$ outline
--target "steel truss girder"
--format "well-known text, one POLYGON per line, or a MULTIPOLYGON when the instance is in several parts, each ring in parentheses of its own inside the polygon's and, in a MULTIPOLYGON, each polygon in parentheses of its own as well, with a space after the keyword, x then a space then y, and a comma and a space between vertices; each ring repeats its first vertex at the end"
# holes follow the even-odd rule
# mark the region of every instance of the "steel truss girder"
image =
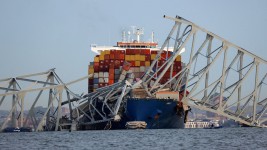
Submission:
MULTIPOLYGON (((183 91, 185 96, 183 97, 182 101, 190 106, 215 113, 235 120, 248 125, 254 126, 265 127, 267 126, 266 113, 267 106, 266 99, 267 95, 263 92, 267 90, 266 82, 267 66, 267 61, 261 58, 205 29, 181 17, 171 18, 173 17, 163 16, 166 18, 174 21, 175 25, 171 31, 158 54, 159 56, 163 49, 168 49, 165 43, 169 43, 171 39, 175 39, 174 47, 177 47, 178 51, 174 50, 172 55, 162 67, 165 70, 160 70, 162 75, 157 77, 155 84, 149 87, 149 83, 153 77, 148 78, 148 75, 152 73, 153 65, 143 79, 143 87, 148 89, 149 94, 153 95, 156 91, 167 87, 169 82, 176 81, 174 85, 169 89, 177 91, 183 91), (185 46, 187 48, 187 52, 181 54, 183 58, 188 59, 182 61, 186 63, 183 69, 175 75, 169 79, 167 83, 160 85, 157 84, 167 69, 169 69, 173 62, 172 58, 178 55, 185 46), (175 34, 176 25, 181 30, 185 31, 188 26, 192 27, 189 33, 180 45, 176 43, 185 37, 175 34), (196 47, 196 43, 200 43, 200 47, 196 47), (201 38, 202 35, 206 35, 206 38, 201 38), (191 92, 186 96, 186 91, 191 92), (251 84, 251 80, 253 81, 255 85, 251 84)), ((157 57, 153 64, 155 65, 159 58, 157 57)), ((157 70, 153 75, 158 74, 157 70)))
POLYGON ((7 118, 4 121, 0 128, 2 132, 2 130, 7 127, 8 122, 10 117, 12 118, 12 127, 28 127, 28 123, 31 122, 35 131, 50 130, 52 129, 58 131, 61 127, 60 120, 62 116, 61 108, 62 100, 63 93, 67 93, 68 100, 73 99, 81 99, 81 97, 75 94, 68 89, 67 86, 91 77, 93 75, 89 75, 71 82, 64 84, 55 72, 55 69, 51 69, 45 72, 26 75, 20 76, 14 78, 0 79, 0 108, 7 106, 2 106, 3 102, 7 101, 13 97, 13 102, 7 118), (50 95, 48 99, 48 106, 45 111, 41 118, 36 118, 36 112, 35 108, 38 101, 40 101, 40 96, 43 95, 43 91, 47 91, 45 90, 49 90, 50 95), (24 118, 25 111, 24 113, 25 102, 29 102, 30 99, 33 99, 33 102, 28 113, 26 118, 24 118), (26 96, 33 92, 38 92, 36 97, 29 96, 29 97, 26 96), (56 108, 53 112, 52 106, 56 108), (54 128, 47 128, 52 125, 54 128), (54 100, 57 103, 53 103, 54 100), (46 120, 46 123, 43 122, 46 120), (34 78, 38 78, 37 80, 34 78))

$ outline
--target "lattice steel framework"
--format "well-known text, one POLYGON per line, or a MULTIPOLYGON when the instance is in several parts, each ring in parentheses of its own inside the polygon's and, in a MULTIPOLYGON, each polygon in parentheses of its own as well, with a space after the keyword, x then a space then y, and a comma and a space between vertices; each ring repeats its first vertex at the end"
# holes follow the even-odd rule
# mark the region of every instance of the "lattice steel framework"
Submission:
POLYGON ((254 126, 266 127, 267 117, 267 96, 266 91, 267 61, 228 41, 187 20, 177 16, 176 18, 165 16, 164 17, 171 20, 175 23, 157 56, 144 77, 142 85, 152 97, 157 91, 167 87, 174 91, 180 91, 184 92, 184 96, 181 100, 187 105, 221 115, 240 122, 247 125, 254 126), (182 55, 183 69, 177 73, 173 73, 173 64, 174 60, 178 55, 182 55), (173 47, 173 54, 168 58, 164 58, 165 62, 162 66, 158 65, 162 58, 163 49, 171 49, 168 47, 173 47), (159 83, 165 73, 171 71, 169 81, 164 84, 159 83), (189 94, 185 94, 188 90, 189 94))
POLYGON ((0 108, 4 110, 5 109, 10 109, 7 117, 4 121, 1 126, 1 131, 7 127, 25 127, 29 127, 30 123, 35 131, 41 131, 45 130, 49 131, 53 130, 57 131, 60 127, 61 129, 60 120, 62 117, 61 106, 63 94, 65 93, 68 100, 69 101, 76 98, 78 99, 82 99, 82 97, 71 92, 67 87, 75 83, 88 78, 88 76, 84 77, 68 83, 67 84, 63 83, 59 76, 55 73, 54 69, 44 72, 20 76, 12 78, 2 79, 0 81, 0 108), (41 101, 48 103, 47 107, 42 111, 36 109, 36 104, 41 101), (25 112, 25 103, 30 106, 29 112, 25 112), (11 108, 5 108, 9 103, 11 104, 11 108), (6 105, 2 105, 6 101, 6 105), (47 90, 47 94, 43 94, 46 92, 47 90), (35 116, 38 115, 39 117, 35 116), (12 101, 12 103, 9 102, 12 101))

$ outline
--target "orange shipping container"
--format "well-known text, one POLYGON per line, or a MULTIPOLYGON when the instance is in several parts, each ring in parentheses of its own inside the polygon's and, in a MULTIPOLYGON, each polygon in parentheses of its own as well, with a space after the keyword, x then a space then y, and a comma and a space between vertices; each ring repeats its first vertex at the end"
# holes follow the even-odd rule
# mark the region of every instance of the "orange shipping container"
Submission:
POLYGON ((110 51, 109 50, 105 50, 105 54, 110 54, 110 51))
POLYGON ((130 55, 125 55, 125 59, 126 61, 130 61, 131 59, 130 60, 130 55))
POLYGON ((99 58, 99 60, 104 60, 104 55, 100 55, 99 58))
POLYGON ((114 80, 115 76, 115 74, 113 73, 109 73, 109 79, 110 79, 114 80))
POLYGON ((113 69, 109 69, 109 74, 114 74, 115 72, 115 70, 113 69))
POLYGON ((157 54, 151 54, 151 60, 154 60, 155 59, 157 54))
POLYGON ((138 67, 140 66, 140 61, 135 61, 135 66, 138 67))
POLYGON ((88 74, 93 74, 94 73, 94 69, 93 68, 89 68, 88 70, 88 74))
POLYGON ((140 55, 139 54, 135 54, 137 55, 133 55, 135 56, 134 60, 136 61, 140 61, 140 55))
POLYGON ((109 80, 109 85, 110 85, 114 84, 114 80, 109 80))
POLYGON ((135 55, 130 55, 130 61, 135 61, 135 55))
POLYGON ((150 66, 150 61, 145 61, 145 66, 148 67, 150 66))
POLYGON ((103 56, 105 55, 105 51, 101 51, 100 55, 104 55, 103 56))
POLYGON ((94 62, 99 62, 99 57, 97 56, 98 57, 94 57, 94 62))
POLYGON ((181 55, 178 55, 175 60, 177 61, 181 61, 181 55))
POLYGON ((140 61, 145 61, 145 55, 140 55, 140 61))

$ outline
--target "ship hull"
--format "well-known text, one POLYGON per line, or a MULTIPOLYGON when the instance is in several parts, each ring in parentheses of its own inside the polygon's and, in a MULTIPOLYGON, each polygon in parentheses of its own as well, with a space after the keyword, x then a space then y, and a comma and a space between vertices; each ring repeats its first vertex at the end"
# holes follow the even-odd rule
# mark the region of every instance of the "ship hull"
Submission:
POLYGON ((127 100, 126 112, 125 115, 126 115, 127 121, 143 121, 147 123, 147 129, 167 129, 180 128, 184 128, 184 111, 182 108, 177 110, 177 101, 172 100, 160 99, 137 99, 131 98, 127 100))

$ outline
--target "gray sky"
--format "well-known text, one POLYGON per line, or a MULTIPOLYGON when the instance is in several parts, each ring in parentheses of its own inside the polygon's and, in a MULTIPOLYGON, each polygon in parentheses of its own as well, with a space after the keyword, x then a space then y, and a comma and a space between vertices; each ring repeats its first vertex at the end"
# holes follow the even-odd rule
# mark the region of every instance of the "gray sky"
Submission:
MULTIPOLYGON (((90 44, 107 45, 115 45, 117 41, 121 40, 121 30, 133 25, 144 27, 146 35, 144 39, 149 39, 151 31, 155 31, 155 38, 158 39, 160 44, 165 40, 166 36, 173 24, 170 20, 164 19, 163 15, 173 16, 178 15, 187 19, 226 39, 267 60, 266 42, 267 28, 267 0, 226 0, 222 1, 206 0, 170 0, 166 1, 138 0, 133 1, 123 0, 112 1, 108 0, 81 0, 77 1, 71 0, 47 0, 43 1, 29 0, 1 0, 0 3, 0 62, 0 79, 10 77, 26 74, 45 71, 51 68, 56 68, 56 72, 62 77, 63 81, 68 82, 83 76, 87 75, 88 62, 93 60, 94 55, 90 50, 90 44)), ((78 87, 84 91, 87 91, 87 80, 78 87)))

